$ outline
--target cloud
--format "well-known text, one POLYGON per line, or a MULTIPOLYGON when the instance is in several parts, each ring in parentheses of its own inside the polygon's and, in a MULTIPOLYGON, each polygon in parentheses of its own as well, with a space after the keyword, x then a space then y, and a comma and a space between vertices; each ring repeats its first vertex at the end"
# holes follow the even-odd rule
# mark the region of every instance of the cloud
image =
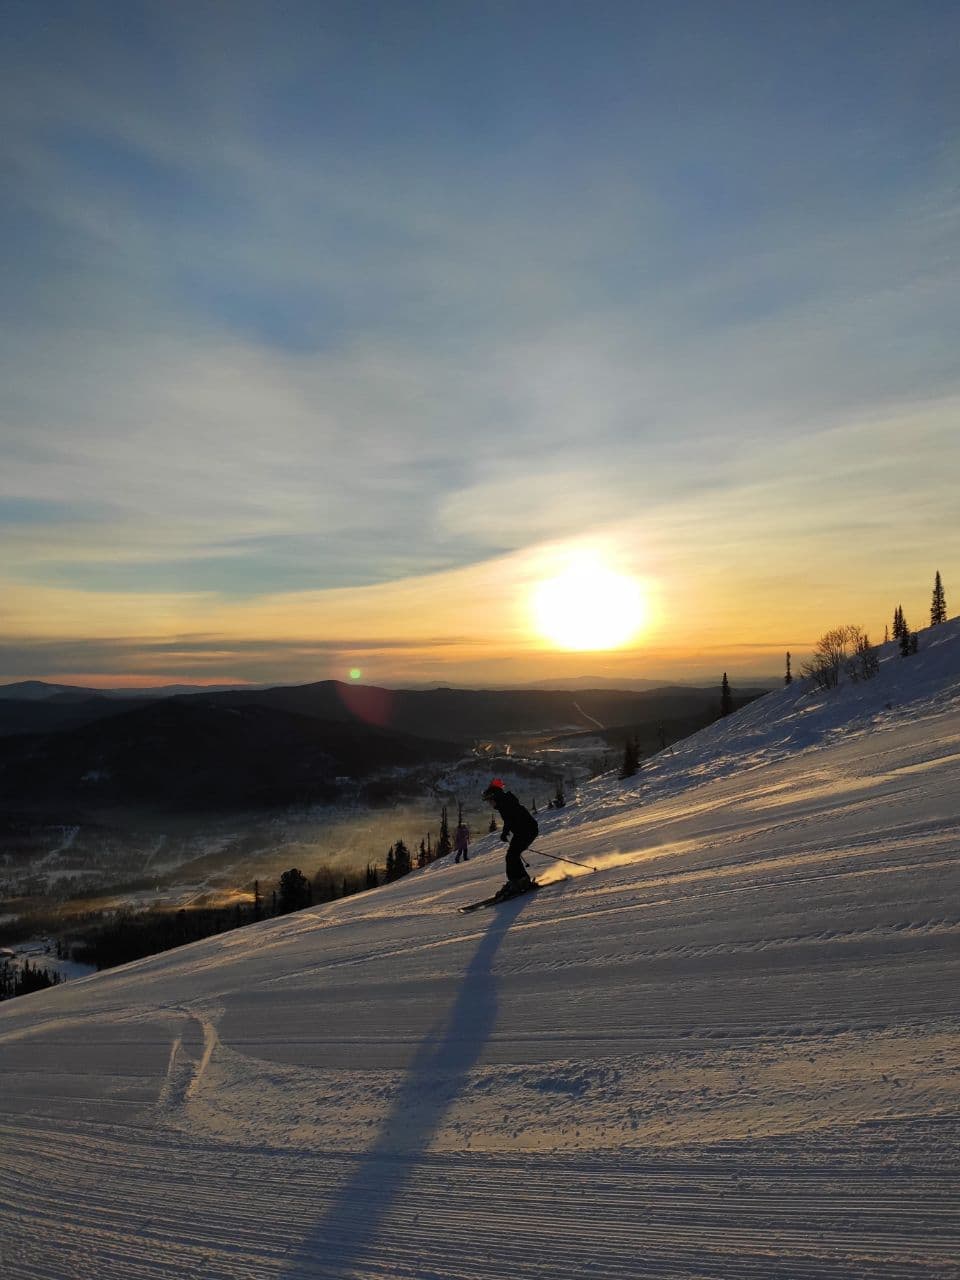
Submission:
POLYGON ((462 608, 463 595, 491 604, 485 578, 506 580, 542 545, 614 532, 639 567, 668 581, 665 605, 692 593, 702 615, 734 625, 710 578, 722 575, 729 597, 769 581, 777 562, 805 582, 830 537, 851 579, 873 582, 876 560, 908 573, 901 526, 913 510, 948 527, 960 447, 947 425, 957 391, 960 281, 952 95, 937 26, 883 18, 863 42, 863 14, 840 18, 825 49, 810 24, 785 17, 756 29, 708 17, 695 27, 639 11, 590 27, 553 13, 547 49, 523 15, 474 16, 476 43, 452 14, 369 29, 354 8, 294 6, 285 24, 265 21, 259 5, 182 7, 96 5, 81 18, 66 5, 46 24, 18 11, 0 81, 0 160, 14 177, 0 222, 6 302, 0 313, 0 515, 8 634, 74 633, 138 610, 158 635, 223 609, 260 634, 255 607, 302 631, 383 634, 409 625, 397 610, 462 608), (348 606, 378 620, 374 632, 345 622, 342 589, 353 587, 348 606), (765 74, 781 44, 795 53, 792 72, 765 74))
POLYGON ((461 638, 420 639, 416 645, 388 639, 352 638, 346 641, 289 642, 269 637, 250 637, 240 640, 232 637, 185 634, 159 640, 153 636, 95 639, 72 635, 55 640, 31 637, 20 643, 0 642, 0 677, 7 682, 30 678, 54 678, 56 673, 100 677, 116 676, 119 672, 149 680, 171 679, 300 683, 329 678, 346 679, 352 663, 377 660, 382 670, 391 663, 416 667, 440 663, 451 648, 469 647, 461 638))

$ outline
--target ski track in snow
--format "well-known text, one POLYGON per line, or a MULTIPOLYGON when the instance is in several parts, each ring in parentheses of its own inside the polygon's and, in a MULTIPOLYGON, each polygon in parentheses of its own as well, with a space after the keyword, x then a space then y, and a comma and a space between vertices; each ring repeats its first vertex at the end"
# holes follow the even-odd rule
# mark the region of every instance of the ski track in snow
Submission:
POLYGON ((627 782, 596 780, 564 811, 543 816, 541 843, 550 852, 598 863, 597 874, 546 864, 543 891, 468 918, 454 911, 500 881, 502 847, 481 841, 469 865, 436 866, 385 889, 238 931, 0 1006, 0 1261, 4 1280, 264 1280, 278 1276, 343 1280, 574 1280, 802 1280, 960 1276, 960 1005, 960 622, 923 634, 918 656, 885 660, 878 680, 812 696, 791 685, 695 736, 627 782))

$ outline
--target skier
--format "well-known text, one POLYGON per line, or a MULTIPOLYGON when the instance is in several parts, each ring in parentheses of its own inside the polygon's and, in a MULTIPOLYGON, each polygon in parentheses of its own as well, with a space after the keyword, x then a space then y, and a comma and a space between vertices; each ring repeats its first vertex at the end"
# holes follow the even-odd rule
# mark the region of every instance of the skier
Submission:
POLYGON ((455 830, 454 841, 454 847, 456 852, 455 863, 459 863, 463 859, 464 861, 469 860, 469 855, 468 851, 470 835, 469 830, 465 823, 460 822, 455 830))
POLYGON ((498 893, 497 898, 503 898, 524 892, 534 887, 534 882, 528 875, 521 855, 535 840, 539 832, 538 822, 512 792, 506 791, 501 779, 494 778, 481 797, 496 809, 503 821, 501 841, 505 842, 510 839, 505 861, 507 880, 498 893))

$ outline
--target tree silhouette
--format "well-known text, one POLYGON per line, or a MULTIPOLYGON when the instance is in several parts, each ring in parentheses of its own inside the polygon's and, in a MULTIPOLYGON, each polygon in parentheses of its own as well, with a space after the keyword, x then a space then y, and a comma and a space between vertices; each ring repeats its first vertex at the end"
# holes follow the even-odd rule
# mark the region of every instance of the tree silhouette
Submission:
POLYGON ((720 716, 726 716, 730 714, 732 710, 732 694, 728 679, 727 674, 725 671, 722 678, 720 716))
POLYGON ((640 755, 639 742, 636 736, 631 736, 626 739, 619 777, 625 779, 634 776, 638 772, 640 755))
POLYGON ((277 914, 284 914, 309 906, 311 902, 311 885, 306 877, 298 868, 292 868, 281 875, 278 886, 277 905, 277 914))
POLYGON ((938 625, 945 622, 947 617, 945 597, 940 573, 938 569, 935 576, 931 608, 931 625, 938 625))
POLYGON ((437 845, 436 858, 439 859, 448 855, 452 849, 452 844, 449 830, 447 805, 441 807, 441 819, 440 832, 437 845))
POLYGON ((824 634, 818 641, 811 659, 804 662, 801 668, 802 676, 813 680, 817 688, 828 689, 836 687, 839 683, 841 673, 850 656, 851 648, 855 649, 862 634, 858 625, 849 624, 833 628, 824 634))
POLYGON ((412 870, 412 860, 410 851, 401 838, 394 847, 394 874, 398 878, 407 874, 412 870))

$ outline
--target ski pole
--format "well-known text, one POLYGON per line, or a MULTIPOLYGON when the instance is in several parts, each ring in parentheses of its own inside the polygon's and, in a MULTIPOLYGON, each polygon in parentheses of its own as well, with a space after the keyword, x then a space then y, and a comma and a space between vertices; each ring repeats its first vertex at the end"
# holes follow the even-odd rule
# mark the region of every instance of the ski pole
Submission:
POLYGON ((597 867, 575 860, 551 854, 533 846, 529 846, 527 851, 536 853, 541 856, 545 856, 554 860, 565 862, 580 866, 592 871, 598 871, 597 867))

